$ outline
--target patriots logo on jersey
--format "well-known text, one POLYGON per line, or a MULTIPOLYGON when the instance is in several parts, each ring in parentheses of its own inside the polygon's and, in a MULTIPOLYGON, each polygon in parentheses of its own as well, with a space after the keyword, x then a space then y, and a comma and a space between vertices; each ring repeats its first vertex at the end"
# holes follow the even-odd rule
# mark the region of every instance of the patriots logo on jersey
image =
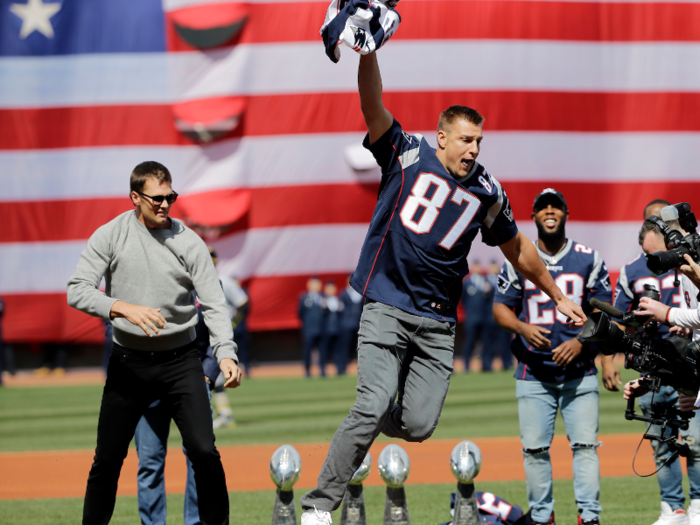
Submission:
POLYGON ((514 219, 512 209, 510 205, 510 202, 508 201, 505 208, 503 212, 504 216, 511 222, 514 222, 514 219))
POLYGON ((511 284, 509 280, 503 275, 502 274, 498 276, 498 284, 497 284, 499 292, 504 293, 507 291, 511 284))
POLYGON ((364 29, 358 28, 354 28, 354 47, 362 49, 365 45, 367 40, 367 35, 364 29))
POLYGON ((611 286, 609 276, 610 275, 606 275, 600 282, 606 291, 611 291, 611 286))
POLYGON ((402 134, 406 140, 410 143, 412 143, 412 137, 404 131, 402 131, 402 134))

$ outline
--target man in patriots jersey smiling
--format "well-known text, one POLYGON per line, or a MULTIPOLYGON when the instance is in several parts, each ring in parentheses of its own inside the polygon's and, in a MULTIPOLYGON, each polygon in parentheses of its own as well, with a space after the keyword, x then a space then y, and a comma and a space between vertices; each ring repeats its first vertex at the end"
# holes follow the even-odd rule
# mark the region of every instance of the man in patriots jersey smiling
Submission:
MULTIPOLYGON (((601 507, 598 501, 600 489, 597 443, 599 394, 594 361, 597 351, 592 345, 582 343, 577 337, 581 329, 567 323, 567 319, 556 311, 551 300, 539 287, 506 261, 502 269, 494 302, 494 319, 505 329, 517 335, 512 344, 512 349, 519 362, 515 373, 522 443, 530 509, 534 524, 553 524, 552 474, 549 450, 554 433, 554 425, 557 409, 561 410, 573 452, 574 488, 579 514, 579 524, 598 525, 601 507)), ((595 250, 566 238, 565 227, 569 212, 563 194, 548 187, 535 198, 532 217, 538 229, 537 251, 557 285, 568 298, 585 307, 592 298, 611 303, 612 291, 605 263, 595 250)), ((603 367, 615 366, 610 358, 603 361, 603 367)))
POLYGON ((466 106, 451 106, 439 116, 436 151, 421 135, 409 135, 382 104, 382 83, 375 52, 360 57, 358 79, 361 107, 369 133, 363 141, 383 171, 378 200, 350 285, 366 299, 359 331, 357 400, 333 439, 316 488, 302 497, 302 525, 328 525, 331 521, 331 512, 341 504, 348 483, 379 433, 412 441, 426 440, 436 428, 452 372, 456 310, 461 295, 463 278, 468 272, 466 257, 479 230, 485 244, 499 247, 514 266, 551 296, 564 318, 571 318, 580 327, 585 320, 584 312, 555 285, 531 242, 517 230, 507 196, 498 182, 476 160, 481 148, 483 116, 466 106))

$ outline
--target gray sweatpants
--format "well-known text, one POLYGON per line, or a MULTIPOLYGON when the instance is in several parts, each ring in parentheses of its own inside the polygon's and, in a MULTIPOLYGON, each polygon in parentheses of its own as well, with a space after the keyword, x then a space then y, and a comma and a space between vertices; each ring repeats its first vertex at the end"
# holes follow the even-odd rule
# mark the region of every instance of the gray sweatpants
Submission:
POLYGON ((340 506, 348 483, 363 460, 371 445, 380 432, 390 437, 402 438, 408 441, 422 442, 432 434, 437 424, 448 388, 452 371, 455 325, 407 313, 397 308, 377 302, 369 302, 364 306, 358 337, 358 365, 357 398, 349 414, 334 435, 328 454, 319 476, 317 488, 302 496, 301 503, 303 510, 316 508, 325 511, 333 511, 340 506))

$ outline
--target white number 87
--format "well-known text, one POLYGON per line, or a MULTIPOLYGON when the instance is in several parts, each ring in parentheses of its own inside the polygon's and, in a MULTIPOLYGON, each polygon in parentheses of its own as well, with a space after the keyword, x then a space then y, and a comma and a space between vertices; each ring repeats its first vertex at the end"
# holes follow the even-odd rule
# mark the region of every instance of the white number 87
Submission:
MULTIPOLYGON (((432 173, 421 173, 417 179, 400 213, 401 220, 405 227, 418 234, 424 234, 430 232, 442 208, 445 204, 450 193, 450 186, 446 180, 432 173), (417 222, 415 216, 420 207, 425 208, 417 222), (430 197, 426 196, 431 189, 435 189, 430 197)), ((438 245, 444 248, 450 250, 468 227, 481 205, 479 199, 460 187, 457 187, 450 200, 461 207, 465 200, 468 204, 455 223, 438 245)))

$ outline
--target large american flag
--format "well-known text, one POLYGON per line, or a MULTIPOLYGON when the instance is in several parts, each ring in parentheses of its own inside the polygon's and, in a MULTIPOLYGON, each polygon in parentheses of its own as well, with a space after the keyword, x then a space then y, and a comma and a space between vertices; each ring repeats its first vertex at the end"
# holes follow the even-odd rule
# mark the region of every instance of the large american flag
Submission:
MULTIPOLYGON (((246 282, 251 296, 250 328, 256 330, 296 327, 296 299, 310 274, 342 280, 354 268, 376 199, 380 172, 357 151, 365 130, 356 89, 357 55, 345 48, 339 65, 328 60, 318 33, 328 1, 72 0, 0 0, 0 294, 6 301, 5 340, 14 341, 98 342, 102 337, 100 322, 66 306, 65 287, 88 237, 99 226, 129 208, 128 175, 142 160, 157 160, 170 168, 181 196, 174 213, 196 228, 218 251, 221 272, 246 282)), ((452 103, 473 106, 486 116, 481 161, 506 189, 521 229, 531 237, 536 234, 530 218, 533 196, 548 186, 563 192, 571 209, 568 236, 599 251, 614 274, 639 252, 636 239, 644 205, 654 198, 697 203, 700 169, 700 5, 692 2, 628 2, 403 0, 398 6, 403 22, 392 40, 378 54, 384 82, 384 103, 408 131, 423 133, 433 145, 438 113, 452 103)), ((476 242, 469 259, 499 258, 499 252, 476 242)))

